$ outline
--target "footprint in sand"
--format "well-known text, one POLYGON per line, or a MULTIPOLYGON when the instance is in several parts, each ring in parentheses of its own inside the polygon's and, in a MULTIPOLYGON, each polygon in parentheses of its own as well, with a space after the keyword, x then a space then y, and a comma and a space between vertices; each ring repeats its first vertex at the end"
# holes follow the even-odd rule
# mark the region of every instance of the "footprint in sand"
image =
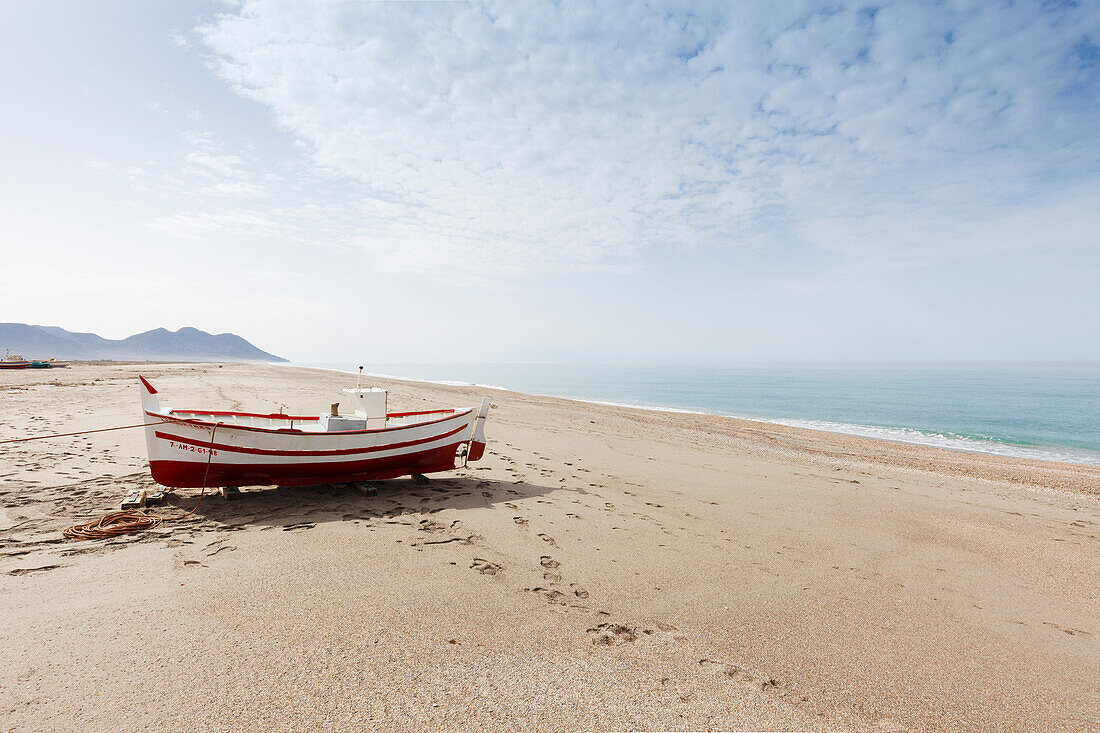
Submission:
POLYGON ((560 563, 549 556, 540 556, 540 565, 545 568, 555 570, 560 567, 560 563))
POLYGON ((529 590, 542 596, 550 603, 563 603, 566 596, 564 592, 554 589, 537 587, 529 589, 529 590))
POLYGON ((575 584, 570 584, 570 587, 573 588, 573 592, 575 596, 582 599, 586 599, 590 597, 590 595, 588 591, 582 588, 576 587, 575 584))
POLYGON ((485 575, 495 575, 502 570, 502 566, 498 564, 482 558, 474 558, 474 559, 470 567, 485 575))
POLYGON ((607 622, 587 630, 594 645, 614 646, 629 642, 634 642, 637 638, 633 627, 617 623, 607 622))
POLYGON ((504 506, 510 509, 514 510, 518 509, 518 506, 513 503, 509 502, 504 502, 504 506))
POLYGON ((526 518, 519 516, 515 516, 517 517, 513 517, 513 521, 518 525, 523 526, 528 524, 528 520, 526 518))
POLYGON ((538 533, 538 537, 552 546, 556 546, 556 542, 554 538, 547 534, 543 533, 538 533))

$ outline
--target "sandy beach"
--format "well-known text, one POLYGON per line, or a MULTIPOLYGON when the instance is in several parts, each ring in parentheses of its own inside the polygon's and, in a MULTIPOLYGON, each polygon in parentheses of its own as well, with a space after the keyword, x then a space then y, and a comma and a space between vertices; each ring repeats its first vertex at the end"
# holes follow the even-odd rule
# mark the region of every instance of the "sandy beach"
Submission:
MULTIPOLYGON (((151 486, 141 429, 0 445, 0 727, 5 730, 740 730, 885 731, 1098 730, 1100 716, 1100 468, 952 452, 727 418, 655 412, 482 389, 371 379, 390 390, 390 410, 473 405, 486 393, 493 399, 485 459, 421 485, 407 479, 378 482, 376 497, 350 487, 248 488, 233 502, 206 495, 193 519, 108 541, 67 541, 60 530, 115 510, 128 489, 151 486)), ((355 379, 335 372, 263 365, 79 364, 69 369, 0 373, 0 439, 139 423, 137 373, 154 380, 168 406, 320 413, 355 379)), ((180 489, 156 512, 169 516, 194 506, 198 490, 180 489)))

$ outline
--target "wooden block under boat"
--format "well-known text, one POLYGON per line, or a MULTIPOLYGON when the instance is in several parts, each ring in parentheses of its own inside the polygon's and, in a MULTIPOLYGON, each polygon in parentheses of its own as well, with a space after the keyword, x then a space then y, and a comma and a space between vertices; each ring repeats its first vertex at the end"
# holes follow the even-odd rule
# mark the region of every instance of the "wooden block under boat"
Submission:
POLYGON ((126 497, 121 503, 121 509, 124 510, 140 508, 144 506, 146 501, 146 491, 143 489, 134 489, 129 492, 126 497))

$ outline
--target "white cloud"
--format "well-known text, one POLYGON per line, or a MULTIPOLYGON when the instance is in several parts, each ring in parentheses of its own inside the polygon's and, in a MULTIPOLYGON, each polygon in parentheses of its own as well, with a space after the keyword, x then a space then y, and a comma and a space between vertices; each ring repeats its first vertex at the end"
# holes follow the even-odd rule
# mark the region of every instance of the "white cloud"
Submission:
MULTIPOLYGON (((296 4, 250 2, 197 32, 215 55, 217 72, 238 92, 269 107, 278 124, 305 143, 311 162, 292 183, 265 180, 264 165, 196 137, 176 183, 207 197, 257 200, 248 206, 163 218, 157 225, 191 233, 219 230, 362 248, 381 269, 441 271, 469 266, 515 272, 561 268, 607 268, 629 263, 651 248, 755 246, 791 235, 860 263, 892 267, 1051 242, 1042 230, 997 228, 994 223, 1006 210, 1018 219, 1051 205, 1035 198, 1063 188, 1089 202, 1097 176, 1097 69, 1073 62, 1073 49, 1100 30, 1100 14, 1071 6, 1049 14, 1039 7, 898 3, 876 9, 820 7, 813 3, 654 7, 646 4, 386 3, 296 4)), ((1096 214, 1069 201, 1066 212, 1094 225, 1096 214)))
POLYGON ((268 193, 268 184, 277 177, 261 170, 262 164, 253 153, 247 160, 240 154, 227 152, 225 143, 210 133, 199 133, 191 132, 184 136, 190 149, 183 154, 178 170, 166 176, 164 182, 169 189, 203 201, 205 207, 229 201, 233 207, 240 205, 235 199, 263 199, 268 193))
POLYGON ((169 35, 169 41, 174 46, 185 51, 190 49, 190 45, 186 37, 177 30, 172 30, 169 35))

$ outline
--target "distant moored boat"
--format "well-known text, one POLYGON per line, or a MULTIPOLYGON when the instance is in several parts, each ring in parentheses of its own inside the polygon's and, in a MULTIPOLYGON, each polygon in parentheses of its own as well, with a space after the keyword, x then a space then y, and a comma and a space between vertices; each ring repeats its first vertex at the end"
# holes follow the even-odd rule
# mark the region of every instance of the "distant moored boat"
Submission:
POLYGON ((11 354, 10 350, 6 350, 6 352, 4 360, 0 361, 0 368, 7 369, 23 369, 31 367, 31 362, 25 359, 20 355, 11 354))

